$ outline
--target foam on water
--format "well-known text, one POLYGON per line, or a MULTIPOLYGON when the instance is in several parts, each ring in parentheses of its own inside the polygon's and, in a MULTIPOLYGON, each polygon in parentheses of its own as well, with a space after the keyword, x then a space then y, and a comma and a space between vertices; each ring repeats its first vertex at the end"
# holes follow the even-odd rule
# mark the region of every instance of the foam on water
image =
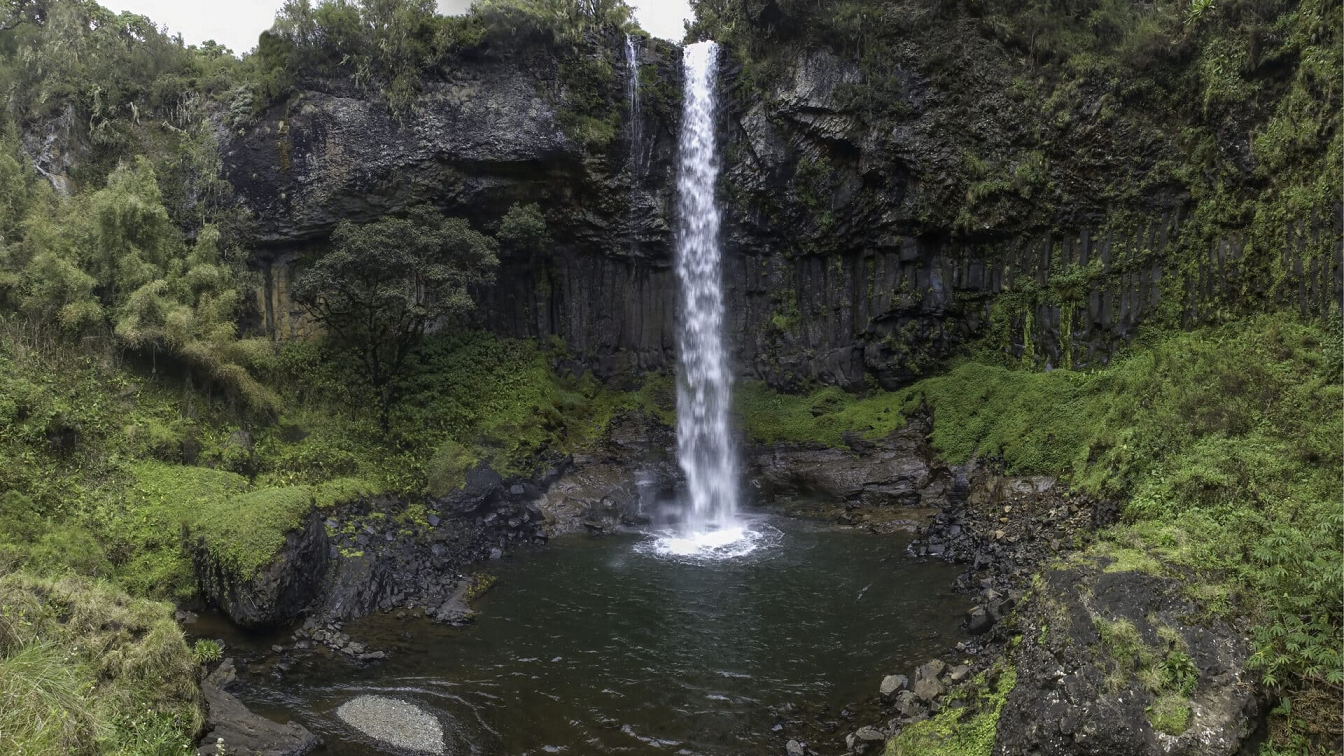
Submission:
POLYGON ((714 562, 742 558, 762 551, 779 542, 781 534, 778 529, 758 522, 753 525, 749 520, 721 529, 689 532, 674 529, 656 532, 635 547, 637 552, 657 557, 690 563, 714 562))

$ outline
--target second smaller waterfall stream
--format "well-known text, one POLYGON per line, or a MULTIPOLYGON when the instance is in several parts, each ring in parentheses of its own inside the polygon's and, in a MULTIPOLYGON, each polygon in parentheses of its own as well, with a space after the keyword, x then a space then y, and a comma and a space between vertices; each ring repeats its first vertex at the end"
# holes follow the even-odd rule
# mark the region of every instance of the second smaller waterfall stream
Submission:
POLYGON ((627 33, 625 43, 625 50, 627 70, 627 93, 630 124, 631 164, 631 173, 636 180, 642 177, 643 169, 643 151, 642 116, 640 104, 639 51, 635 38, 627 33))

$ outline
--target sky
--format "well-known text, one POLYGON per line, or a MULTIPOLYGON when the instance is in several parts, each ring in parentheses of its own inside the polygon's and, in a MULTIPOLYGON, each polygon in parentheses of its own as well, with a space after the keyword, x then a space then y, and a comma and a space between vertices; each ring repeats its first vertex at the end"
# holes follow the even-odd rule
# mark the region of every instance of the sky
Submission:
MULTIPOLYGON (((272 25, 276 11, 284 0, 100 0, 100 4, 116 11, 131 11, 148 17, 156 23, 167 26, 171 33, 180 33, 188 44, 196 44, 211 39, 224 44, 240 55, 256 46, 258 35, 272 25)), ((640 25, 653 35, 680 42, 684 32, 682 20, 691 16, 688 0, 626 0, 635 10, 640 25)), ((470 5, 470 0, 438 0, 440 11, 446 13, 464 12, 470 5)))

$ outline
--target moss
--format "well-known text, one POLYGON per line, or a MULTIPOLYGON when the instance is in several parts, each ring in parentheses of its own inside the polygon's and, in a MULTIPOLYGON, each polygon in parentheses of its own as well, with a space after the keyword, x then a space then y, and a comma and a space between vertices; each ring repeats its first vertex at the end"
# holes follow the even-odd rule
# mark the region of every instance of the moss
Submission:
POLYGON ((192 514, 186 523, 192 536, 201 538, 216 558, 240 575, 249 576, 270 562, 286 541, 285 535, 301 525, 303 518, 314 509, 313 489, 305 486, 264 488, 218 501, 214 506, 200 509, 192 514))
POLYGON ((756 440, 769 443, 780 442, 818 442, 834 446, 843 446, 845 433, 854 432, 865 438, 881 438, 904 426, 906 421, 902 412, 905 396, 901 394, 876 393, 866 397, 856 397, 837 387, 826 387, 803 397, 772 391, 759 382, 743 382, 735 393, 736 410, 749 434, 756 440))
POLYGON ((486 573, 477 573, 472 575, 468 578, 469 584, 465 597, 466 601, 469 603, 474 601, 490 590, 497 582, 497 576, 486 573))
POLYGON ((930 719, 908 725, 895 737, 888 741, 884 752, 885 756, 988 756, 992 753, 1000 715, 1008 695, 1014 688, 1017 677, 1015 668, 1008 667, 1000 672, 993 689, 981 693, 964 708, 945 708, 930 719))
POLYGON ((1160 575, 1164 573, 1161 563, 1155 558, 1140 548, 1125 548, 1110 542, 1101 542, 1086 552, 1086 558, 1098 559, 1104 562, 1104 571, 1109 573, 1122 572, 1137 572, 1153 575, 1160 575))
POLYGON ((344 477, 326 481, 312 486, 314 504, 320 510, 327 510, 361 501, 377 495, 381 492, 378 486, 360 478, 344 477))
POLYGON ((617 79, 614 68, 606 58, 605 50, 599 57, 580 55, 568 56, 561 61, 559 77, 564 89, 558 100, 558 119, 562 128, 571 138, 595 152, 609 146, 619 132, 621 112, 614 104, 622 101, 617 95, 617 79))
POLYGON ((182 531, 202 540, 211 553, 241 574, 250 574, 268 562, 285 542, 285 534, 301 524, 304 515, 314 507, 314 490, 306 486, 267 487, 249 491, 247 481, 237 474, 207 469, 146 462, 133 467, 135 481, 127 491, 128 516, 123 520, 121 534, 135 551, 132 564, 140 573, 126 576, 129 585, 150 595, 185 596, 193 590, 191 566, 179 538, 182 531))
POLYGON ((1177 693, 1169 693, 1158 696, 1146 710, 1146 714, 1149 722, 1156 731, 1175 736, 1182 734, 1188 727, 1191 714, 1191 706, 1188 698, 1177 693))
POLYGON ((1157 656, 1143 641, 1133 623, 1124 618, 1109 620, 1099 617, 1094 617, 1094 624, 1101 641, 1102 647, 1111 661, 1110 669, 1106 679, 1108 689, 1114 692, 1124 689, 1136 674, 1142 679, 1147 671, 1154 669, 1157 663, 1157 656))
POLYGON ((203 468, 171 465, 155 462, 133 464, 130 470, 132 478, 123 495, 123 508, 113 513, 107 526, 118 550, 128 553, 118 572, 121 580, 134 594, 161 597, 186 598, 194 593, 195 587, 190 559, 182 547, 182 532, 196 523, 198 517, 207 516, 226 506, 230 498, 244 492, 248 485, 246 479, 234 473, 203 468))

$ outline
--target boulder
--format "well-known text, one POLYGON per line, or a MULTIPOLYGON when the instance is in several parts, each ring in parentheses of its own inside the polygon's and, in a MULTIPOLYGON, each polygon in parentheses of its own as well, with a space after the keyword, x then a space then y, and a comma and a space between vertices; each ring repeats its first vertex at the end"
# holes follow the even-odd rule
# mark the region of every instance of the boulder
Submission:
POLYGON ((1101 565, 1082 564, 1043 571, 1041 587, 1017 609, 1025 627, 1049 627, 1049 634, 1026 634, 1014 654, 1018 680, 1005 702, 997 732, 996 754, 1034 753, 1043 756, 1141 756, 1163 753, 1191 756, 1234 756, 1241 753, 1262 721, 1264 707, 1255 684, 1256 674, 1245 666, 1251 650, 1243 632, 1197 605, 1179 580, 1135 572, 1106 572, 1101 565), (1187 724, 1180 733, 1157 732, 1150 723, 1148 710, 1156 700, 1134 671, 1116 679, 1116 666, 1098 630, 1102 623, 1128 623, 1136 643, 1142 643, 1157 664, 1168 651, 1169 638, 1180 637, 1176 645, 1185 649, 1198 681, 1192 692, 1176 701, 1188 710, 1187 724))
POLYGON ((939 679, 946 668, 946 664, 940 660, 935 659, 917 668, 915 677, 917 682, 928 680, 936 681, 939 679))
POLYGON ((890 698, 897 692, 905 689, 908 684, 908 678, 903 675, 887 675, 882 681, 880 685, 880 695, 884 698, 890 698))
POLYGON ((985 607, 977 605, 966 612, 965 623, 967 631, 973 635, 983 634, 991 629, 994 623, 994 617, 985 607))
POLYGON ((916 682, 913 688, 914 695, 922 701, 927 703, 932 701, 945 693, 945 688, 942 683, 935 679, 921 679, 916 682))
POLYGON ((320 596, 332 557, 322 516, 312 511, 302 525, 286 534, 285 543, 270 562, 252 575, 241 575, 211 551, 203 541, 194 545, 193 566, 201 592, 210 603, 218 607, 235 623, 246 628, 274 627, 292 622, 320 596))
POLYGON ((397 750, 425 754, 444 754, 446 750, 443 728, 438 718, 425 709, 402 699, 378 695, 363 695, 345 703, 337 709, 337 715, 344 723, 371 738, 391 746, 397 750))
POLYGON ((474 513, 493 498, 501 494, 504 490, 503 479, 487 464, 482 462, 466 474, 463 487, 437 499, 435 503, 439 510, 461 516, 474 513))
POLYGON ((921 701, 915 693, 909 690, 903 690, 896 694, 894 705, 896 711, 906 718, 913 717, 921 711, 921 701))
POLYGON ((857 741, 869 743, 882 742, 886 740, 886 735, 880 730, 871 726, 865 726, 855 732, 855 737, 857 741))

